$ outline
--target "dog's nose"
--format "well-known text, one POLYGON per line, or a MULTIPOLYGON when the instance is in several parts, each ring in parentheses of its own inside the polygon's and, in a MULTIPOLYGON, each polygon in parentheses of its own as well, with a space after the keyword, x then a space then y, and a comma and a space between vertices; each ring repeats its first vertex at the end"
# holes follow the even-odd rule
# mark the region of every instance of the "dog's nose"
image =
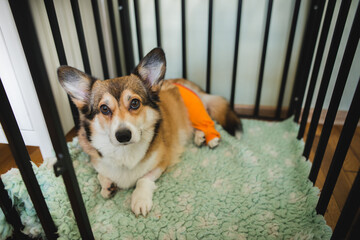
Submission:
POLYGON ((131 138, 132 134, 131 136, 131 131, 128 129, 123 129, 118 131, 117 131, 115 135, 116 139, 121 143, 129 142, 131 138))

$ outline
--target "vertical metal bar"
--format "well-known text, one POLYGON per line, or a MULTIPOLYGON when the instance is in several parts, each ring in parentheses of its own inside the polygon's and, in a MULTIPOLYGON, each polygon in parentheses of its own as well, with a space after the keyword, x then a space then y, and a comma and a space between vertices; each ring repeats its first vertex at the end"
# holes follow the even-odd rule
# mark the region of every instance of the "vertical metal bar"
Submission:
POLYGON ((126 0, 118 0, 119 7, 120 19, 121 24, 122 34, 121 33, 123 39, 125 56, 126 62, 126 66, 127 74, 130 74, 133 70, 135 66, 134 59, 132 40, 131 27, 130 21, 129 10, 128 1, 126 0))
POLYGON ((296 0, 294 7, 291 28, 290 32, 289 37, 286 55, 283 71, 282 79, 279 93, 276 112, 275 117, 276 119, 280 119, 282 106, 285 90, 285 89, 288 73, 291 57, 293 45, 298 17, 299 10, 300 8, 301 0, 296 0))
POLYGON ((298 64, 296 75, 291 97, 291 100, 288 112, 288 117, 295 114, 294 121, 297 122, 300 115, 301 106, 306 88, 307 83, 315 48, 320 26, 325 3, 325 1, 319 0, 312 0, 310 8, 310 11, 306 25, 306 29, 303 38, 300 57, 298 64))
POLYGON ((91 2, 94 18, 97 36, 98 43, 99 47, 101 60, 104 77, 106 79, 110 78, 109 77, 108 65, 107 62, 105 49, 103 35, 100 18, 99 9, 97 0, 91 0, 91 2))
POLYGON ((333 35, 328 55, 325 66, 324 71, 319 89, 316 103, 312 118, 305 145, 303 155, 308 159, 311 150, 315 135, 321 112, 324 101, 335 61, 341 39, 343 32, 349 9, 351 2, 350 0, 342 0, 341 4, 333 35))
POLYGON ((322 61, 324 49, 325 49, 326 42, 328 38, 328 34, 336 2, 336 0, 328 0, 327 8, 323 24, 320 38, 317 50, 313 68, 310 82, 305 103, 304 110, 303 110, 301 122, 297 138, 299 139, 303 138, 308 118, 310 108, 312 99, 314 92, 316 83, 318 76, 320 66, 322 61))
MULTIPOLYGON (((359 229, 360 223, 360 208, 358 207, 357 213, 355 218, 356 218, 353 223, 349 232, 346 239, 353 240, 360 239, 360 227, 359 229)), ((333 240, 335 240, 334 238, 333 240)))
POLYGON ((108 7, 110 24, 112 39, 114 50, 115 63, 116 65, 117 76, 121 76, 123 75, 122 71, 121 66, 120 54, 116 27, 114 13, 113 2, 112 0, 108 0, 107 3, 108 3, 108 7))
MULTIPOLYGON (((53 0, 44 0, 44 2, 46 9, 53 37, 57 52, 60 65, 67 65, 67 61, 63 43, 58 22, 54 5, 53 0)), ((77 129, 78 130, 80 126, 79 123, 79 114, 78 110, 74 104, 71 100, 69 96, 68 97, 68 98, 70 105, 74 122, 76 130, 77 129)))
POLYGON ((91 71, 89 59, 87 49, 84 33, 79 6, 77 0, 70 0, 72 8, 73 14, 74 19, 77 32, 78 39, 82 57, 84 68, 85 72, 91 75, 91 71))
POLYGON ((360 118, 359 104, 360 100, 360 78, 348 113, 342 130, 338 142, 325 182, 316 208, 317 213, 324 215, 329 202, 338 177, 342 166, 349 148, 358 123, 360 118))
POLYGON ((57 229, 50 214, 43 195, 35 175, 32 168, 31 160, 22 137, 13 112, 12 110, 4 88, 0 78, 0 113, 0 121, 6 136, 13 156, 18 167, 30 197, 32 201, 38 217, 45 232, 47 238, 51 239, 55 239, 58 237, 57 233, 57 229))
POLYGON ((54 98, 52 93, 40 47, 36 34, 35 27, 32 18, 28 1, 14 0, 9 1, 20 38, 29 67, 30 71, 39 100, 53 146, 58 160, 54 167, 55 174, 58 175, 62 174, 64 182, 67 192, 76 220, 82 239, 94 239, 91 229, 90 224, 83 201, 75 173, 67 146, 61 124, 58 112, 57 111, 54 98))
POLYGON ((160 19, 160 15, 159 0, 155 0, 155 13, 156 25, 156 29, 157 43, 158 47, 161 47, 162 46, 161 41, 161 30, 160 19))
POLYGON ((24 229, 24 228, 19 215, 12 203, 12 202, 9 197, 8 193, 5 189, 5 187, 0 177, 0 206, 4 214, 5 218, 8 223, 12 225, 13 229, 13 233, 12 234, 15 239, 30 239, 29 237, 25 235, 20 231, 24 229))
POLYGON ((182 31, 182 60, 183 74, 183 78, 187 78, 187 74, 186 57, 186 9, 185 0, 181 0, 181 13, 182 31))
POLYGON ((332 236, 331 239, 346 239, 347 233, 349 232, 351 225, 355 218, 357 211, 355 210, 359 209, 360 205, 360 168, 354 181, 351 189, 349 193, 346 201, 336 225, 332 236))
POLYGON ((309 179, 314 183, 315 183, 327 145, 331 132, 332 127, 334 122, 344 89, 349 74, 353 59, 355 55, 357 46, 359 41, 360 33, 360 29, 358 25, 360 21, 360 15, 358 12, 358 16, 355 17, 350 33, 345 50, 337 77, 336 81, 330 102, 329 108, 326 117, 314 158, 311 170, 309 175, 309 179))
POLYGON ((239 38, 240 36, 241 17, 242 1, 243 0, 239 0, 238 2, 237 21, 236 27, 235 46, 234 53, 233 70, 232 81, 230 99, 230 105, 233 110, 234 108, 235 91, 236 85, 237 65, 238 59, 239 38))
POLYGON ((142 39, 141 32, 141 24, 139 12, 139 0, 134 0, 134 9, 135 19, 136 27, 137 37, 138 49, 139 59, 140 61, 143 57, 142 39))
POLYGON ((208 48, 207 65, 206 84, 206 92, 209 93, 210 93, 211 87, 211 63, 212 37, 212 24, 213 6, 213 0, 209 0, 209 4, 208 21, 208 48))
POLYGON ((265 65, 266 55, 268 38, 270 25, 272 9, 273 4, 273 0, 268 0, 267 11, 266 25, 265 30, 263 42, 263 48, 261 60, 259 76, 258 83, 256 98, 254 113, 254 116, 258 116, 259 114, 259 109, 261 93, 262 87, 263 77, 265 65))

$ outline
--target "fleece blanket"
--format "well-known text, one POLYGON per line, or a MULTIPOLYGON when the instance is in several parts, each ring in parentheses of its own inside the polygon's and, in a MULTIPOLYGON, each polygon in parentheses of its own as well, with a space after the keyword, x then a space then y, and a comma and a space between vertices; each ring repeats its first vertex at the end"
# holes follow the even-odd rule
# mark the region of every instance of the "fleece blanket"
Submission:
MULTIPOLYGON (((296 140, 297 124, 289 119, 282 122, 268 122, 252 120, 243 120, 244 134, 240 140, 235 139, 218 126, 216 126, 222 136, 221 144, 217 148, 212 150, 205 146, 198 148, 190 142, 181 158, 181 162, 169 169, 156 183, 158 187, 153 196, 153 208, 147 217, 135 217, 130 208, 130 200, 133 189, 119 191, 113 198, 106 200, 101 197, 100 189, 95 170, 91 167, 88 156, 80 149, 76 138, 68 144, 94 235, 96 239, 330 239, 332 229, 326 225, 323 216, 317 215, 315 209, 319 191, 307 178, 310 165, 301 155, 304 142, 296 140)), ((80 235, 66 194, 62 179, 54 176, 52 169, 43 164, 39 167, 34 166, 34 170, 59 233, 61 239, 79 239, 80 235)), ((5 186, 25 226, 24 232, 32 236, 43 236, 43 231, 17 169, 13 169, 2 176, 5 186)), ((0 212, 0 238, 4 239, 11 234, 12 230, 5 220, 2 212, 0 212)))

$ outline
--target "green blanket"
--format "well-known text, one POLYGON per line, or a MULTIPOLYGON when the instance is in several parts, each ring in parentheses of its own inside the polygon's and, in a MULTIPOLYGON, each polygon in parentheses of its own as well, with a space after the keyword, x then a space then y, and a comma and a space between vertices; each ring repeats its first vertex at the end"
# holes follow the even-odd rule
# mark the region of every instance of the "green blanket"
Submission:
MULTIPOLYGON (((135 217, 130 208, 130 200, 133 189, 118 192, 113 198, 106 200, 101 197, 100 189, 95 170, 91 167, 88 157, 80 148, 76 138, 68 144, 95 238, 100 239, 330 239, 332 229, 326 225, 324 218, 315 211, 319 191, 307 178, 310 165, 301 155, 304 142, 296 140, 297 125, 290 119, 278 123, 250 120, 243 120, 244 132, 241 140, 236 140, 217 126, 222 136, 222 141, 216 149, 211 150, 204 146, 199 148, 190 143, 182 157, 182 161, 167 171, 156 183, 158 187, 154 194, 153 208, 147 217, 135 217)), ((42 189, 52 216, 62 239, 76 239, 80 238, 74 217, 61 178, 56 178, 50 168, 44 164, 38 168, 34 165, 34 170, 42 189)), ((24 232, 33 236, 43 235, 41 226, 17 169, 13 169, 2 176, 5 186, 21 217, 25 227, 24 232)), ((5 221, 2 212, 0 212, 0 238, 4 239, 11 234, 12 229, 5 221)))

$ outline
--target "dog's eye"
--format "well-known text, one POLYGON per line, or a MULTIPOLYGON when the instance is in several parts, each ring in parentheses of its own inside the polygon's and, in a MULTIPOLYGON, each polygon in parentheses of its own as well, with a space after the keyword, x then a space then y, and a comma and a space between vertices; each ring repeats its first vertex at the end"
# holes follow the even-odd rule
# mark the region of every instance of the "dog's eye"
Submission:
POLYGON ((134 110, 138 109, 140 106, 140 100, 136 99, 133 99, 130 104, 130 108, 134 110))
POLYGON ((100 111, 105 115, 109 115, 111 112, 110 108, 106 105, 101 105, 100 107, 100 111))

